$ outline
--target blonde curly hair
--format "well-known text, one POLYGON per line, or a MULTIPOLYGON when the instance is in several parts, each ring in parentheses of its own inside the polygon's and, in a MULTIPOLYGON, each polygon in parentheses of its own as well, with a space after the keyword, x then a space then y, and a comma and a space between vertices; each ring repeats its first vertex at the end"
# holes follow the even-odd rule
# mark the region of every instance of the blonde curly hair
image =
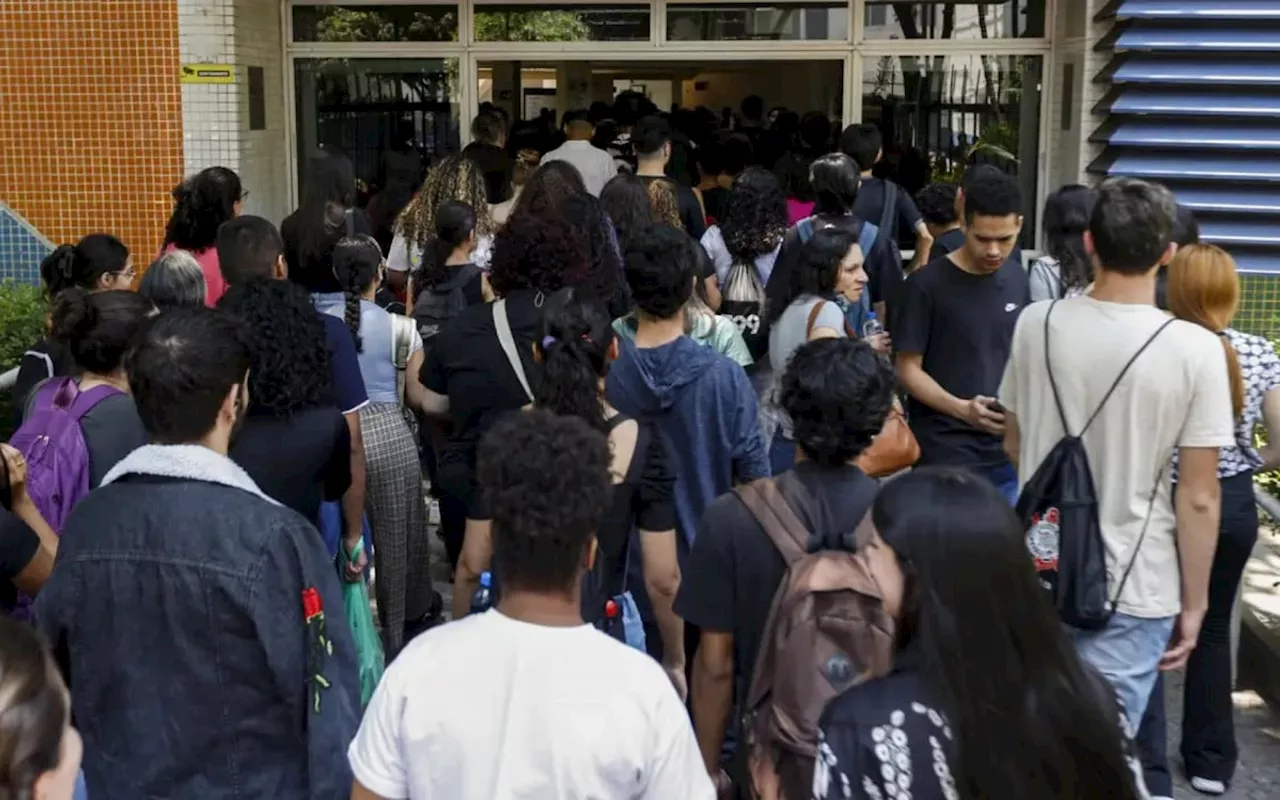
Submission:
POLYGON ((460 155, 451 155, 440 162, 429 171, 421 189, 400 215, 396 224, 396 232, 425 251, 434 237, 436 211, 445 201, 456 200, 469 204, 474 210, 476 215, 476 237, 492 236, 496 228, 487 199, 487 191, 483 173, 472 160, 460 155))

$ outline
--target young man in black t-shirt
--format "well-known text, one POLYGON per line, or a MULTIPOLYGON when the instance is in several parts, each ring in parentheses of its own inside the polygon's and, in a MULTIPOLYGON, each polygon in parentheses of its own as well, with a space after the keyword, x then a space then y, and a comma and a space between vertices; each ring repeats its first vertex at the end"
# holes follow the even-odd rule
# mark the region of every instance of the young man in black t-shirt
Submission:
POLYGON ((994 169, 975 169, 966 174, 962 189, 966 239, 960 248, 910 274, 893 330, 898 378, 909 393, 908 418, 921 448, 920 465, 948 465, 968 467, 990 479, 1013 503, 1017 490, 1017 474, 1001 447, 1005 417, 996 397, 1010 349, 1018 314, 1030 301, 1029 281, 1019 261, 1011 259, 1022 227, 1021 194, 1015 179, 994 169))
POLYGON ((922 188, 915 199, 926 226, 934 240, 926 261, 932 261, 960 248, 964 242, 964 230, 960 218, 957 199, 957 188, 954 184, 934 183, 922 188))
POLYGON ((631 132, 631 141, 637 160, 637 174, 647 185, 656 180, 669 181, 677 200, 682 227, 695 241, 699 241, 706 230, 705 216, 701 205, 692 189, 670 179, 664 170, 671 155, 672 130, 668 120, 658 115, 650 115, 640 119, 631 132))
MULTIPOLYGON (((695 727, 704 761, 713 778, 722 781, 720 754, 735 694, 740 702, 748 689, 773 598, 785 575, 786 562, 736 493, 727 493, 707 507, 676 598, 675 611, 689 623, 701 629, 690 688, 695 727)), ((853 464, 881 429, 893 401, 894 377, 891 368, 864 342, 848 339, 819 339, 801 346, 791 358, 781 384, 781 404, 791 418, 800 455, 798 465, 777 486, 809 531, 825 540, 853 531, 867 513, 879 484, 853 464)))
POLYGON ((883 142, 881 133, 874 124, 865 123, 847 126, 841 137, 839 149, 858 163, 862 182, 854 212, 860 217, 878 224, 887 217, 891 230, 884 233, 897 242, 904 231, 913 231, 915 235, 914 255, 907 271, 913 271, 926 263, 933 239, 909 193, 899 186, 895 186, 895 208, 885 214, 885 204, 890 186, 887 180, 874 177, 872 173, 874 167, 883 158, 883 142))

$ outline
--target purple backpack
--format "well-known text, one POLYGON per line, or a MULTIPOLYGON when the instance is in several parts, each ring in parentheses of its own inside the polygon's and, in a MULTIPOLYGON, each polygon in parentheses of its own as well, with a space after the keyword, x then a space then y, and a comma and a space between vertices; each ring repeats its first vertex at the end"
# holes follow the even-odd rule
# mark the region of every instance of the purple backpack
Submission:
POLYGON ((10 440, 10 444, 22 453, 27 463, 27 492, 50 526, 60 534, 67 518, 74 507, 90 490, 90 458, 80 422, 99 402, 120 392, 112 386, 100 385, 81 393, 74 379, 63 377, 51 379, 38 389, 23 423, 10 440))

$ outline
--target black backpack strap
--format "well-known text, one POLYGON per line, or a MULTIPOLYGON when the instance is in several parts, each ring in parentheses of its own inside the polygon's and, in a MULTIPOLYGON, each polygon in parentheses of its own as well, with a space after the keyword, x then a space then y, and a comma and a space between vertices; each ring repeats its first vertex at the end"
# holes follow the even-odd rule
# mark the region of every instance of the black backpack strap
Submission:
MULTIPOLYGON (((895 182, 887 178, 882 181, 884 185, 884 202, 879 223, 879 237, 889 237, 885 239, 889 252, 893 252, 893 244, 897 244, 897 230, 896 232, 898 188, 895 182)), ((869 254, 863 256, 869 257, 869 254)))
MULTIPOLYGON (((1162 324, 1142 345, 1131 357, 1116 377, 1104 396, 1079 432, 1073 438, 1083 437, 1135 362, 1165 329, 1175 321, 1172 317, 1162 324)), ((1050 317, 1059 300, 1055 299, 1051 303, 1044 320, 1044 355, 1046 370, 1056 406, 1065 436, 1072 437, 1063 406, 1058 385, 1053 373, 1050 352, 1050 317)))
POLYGON ((1099 404, 1093 413, 1086 422, 1079 435, 1081 437, 1088 430, 1129 370, 1137 360, 1165 329, 1174 322, 1174 318, 1170 317, 1155 331, 1131 357, 1117 376, 1099 404))

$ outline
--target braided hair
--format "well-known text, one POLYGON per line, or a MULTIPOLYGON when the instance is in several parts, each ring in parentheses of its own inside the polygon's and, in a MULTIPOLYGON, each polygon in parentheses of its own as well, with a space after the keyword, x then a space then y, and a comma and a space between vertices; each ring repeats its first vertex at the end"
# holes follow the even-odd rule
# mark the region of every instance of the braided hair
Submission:
POLYGON ((365 234, 341 238, 335 247, 333 257, 333 269, 346 297, 344 318, 352 334, 357 352, 363 352, 362 338, 360 334, 361 320, 360 299, 377 278, 384 259, 381 249, 374 238, 365 234))

